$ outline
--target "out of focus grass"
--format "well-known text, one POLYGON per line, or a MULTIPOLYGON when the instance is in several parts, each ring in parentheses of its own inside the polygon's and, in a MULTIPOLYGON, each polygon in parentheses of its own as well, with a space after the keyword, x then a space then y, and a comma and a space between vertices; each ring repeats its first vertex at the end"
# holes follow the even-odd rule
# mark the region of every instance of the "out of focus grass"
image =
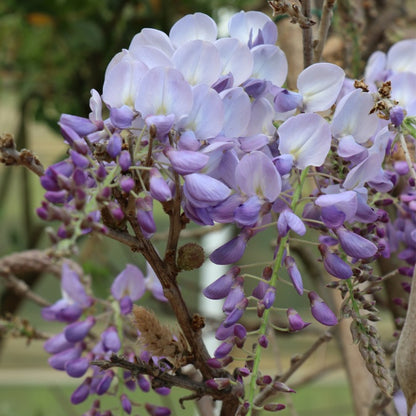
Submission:
MULTIPOLYGON (((65 416, 79 416, 89 409, 93 399, 89 398, 86 402, 76 406, 70 404, 69 399, 74 387, 54 384, 46 385, 40 384, 36 386, 23 385, 19 386, 0 386, 0 416, 50 416, 54 415, 65 416)), ((300 390, 295 394, 290 394, 297 416, 353 416, 346 383, 325 382, 300 390)), ((188 393, 174 389, 168 399, 150 393, 146 394, 138 392, 128 395, 135 402, 144 404, 145 402, 172 405, 172 416, 194 416, 194 409, 191 402, 185 402, 186 408, 181 410, 177 401, 181 397, 188 393)), ((116 416, 124 415, 117 398, 105 396, 102 400, 102 409, 111 408, 116 416)), ((132 413, 133 415, 146 414, 142 407, 135 407, 132 413)), ((282 416, 292 416, 289 407, 278 413, 282 416)), ((264 411, 264 416, 271 413, 264 411)), ((283 398, 278 401, 284 403, 283 398)))

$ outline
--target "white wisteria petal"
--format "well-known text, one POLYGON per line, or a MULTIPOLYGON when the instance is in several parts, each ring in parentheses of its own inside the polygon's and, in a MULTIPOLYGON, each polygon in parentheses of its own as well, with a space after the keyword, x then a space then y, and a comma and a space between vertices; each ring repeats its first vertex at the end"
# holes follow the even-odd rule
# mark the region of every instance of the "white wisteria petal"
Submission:
POLYGON ((266 14, 256 11, 249 11, 247 12, 241 11, 233 15, 229 21, 228 28, 230 36, 239 40, 247 44, 258 36, 259 30, 263 30, 267 24, 267 35, 265 41, 265 43, 275 44, 278 37, 277 29, 275 24, 271 25, 272 21, 266 14))
POLYGON ((257 151, 253 151, 253 152, 246 154, 239 162, 235 170, 235 178, 237 186, 248 196, 257 196, 262 199, 272 202, 276 200, 281 191, 282 183, 280 175, 273 163, 263 152, 257 151))
POLYGON ((222 132, 226 137, 230 138, 242 136, 246 135, 246 130, 250 119, 251 107, 250 99, 246 92, 241 87, 237 87, 228 90, 220 94, 224 107, 224 124, 222 132))
POLYGON ((253 67, 253 57, 248 46, 237 39, 233 38, 223 38, 216 41, 215 45, 219 52, 221 61, 221 74, 226 75, 232 73, 234 80, 233 86, 238 86, 248 79, 252 73, 253 67))
POLYGON ((251 102, 251 116, 247 131, 247 136, 254 136, 260 133, 270 136, 275 132, 275 128, 273 124, 273 121, 275 113, 272 105, 268 99, 261 97, 251 102))
POLYGON ((321 166, 324 162, 330 148, 332 138, 329 124, 320 116, 314 113, 303 113, 290 118, 281 125, 278 130, 279 138, 279 150, 281 154, 289 154, 293 156, 296 165, 299 169, 303 169, 309 166, 321 166))
POLYGON ((207 15, 203 13, 197 12, 197 13, 186 15, 175 23, 170 30, 169 36, 174 46, 177 48, 189 41, 198 39, 213 42, 216 40, 217 34, 217 27, 215 21, 207 15))
POLYGON ((191 111, 188 116, 182 119, 178 127, 181 128, 194 131, 196 137, 200 139, 214 137, 222 130, 224 118, 224 110, 222 101, 219 95, 216 91, 204 84, 200 84, 193 88, 193 106, 191 111))
POLYGON ((113 65, 106 74, 103 86, 103 91, 102 98, 105 103, 111 107, 118 108, 124 105, 127 105, 133 107, 136 94, 141 81, 148 71, 146 64, 127 58, 113 65))
POLYGON ((149 46, 154 47, 158 49, 164 53, 169 57, 173 54, 174 48, 170 39, 165 33, 159 30, 151 28, 143 28, 141 32, 135 35, 132 40, 129 47, 130 51, 134 50, 138 47, 143 46, 149 46))
POLYGON ((393 45, 387 53, 387 68, 395 72, 409 72, 416 73, 416 39, 408 39, 397 42, 393 45))
POLYGON ((303 70, 299 76, 297 82, 298 91, 303 95, 303 104, 305 112, 309 112, 326 111, 334 104, 343 85, 345 74, 343 70, 336 65, 329 63, 316 63, 303 70))
POLYGON ((139 61, 144 63, 149 69, 159 66, 169 67, 173 67, 173 64, 169 57, 165 53, 158 49, 152 46, 143 46, 137 45, 136 47, 130 50, 130 54, 139 61))
POLYGON ((277 46, 267 44, 269 45, 259 45, 251 49, 253 56, 254 63, 252 77, 258 79, 271 81, 275 86, 282 86, 286 79, 288 70, 288 66, 287 59, 283 51, 277 46))
POLYGON ((174 114, 177 120, 188 114, 192 107, 193 100, 191 87, 180 72, 173 68, 156 67, 150 70, 143 78, 140 84, 135 101, 135 109, 142 113, 143 118, 152 115, 163 115, 174 114))
POLYGON ((353 136, 356 141, 361 144, 366 142, 376 131, 379 124, 379 118, 375 113, 371 114, 369 113, 374 106, 374 100, 372 94, 364 92, 360 90, 355 90, 342 98, 338 104, 333 119, 331 126, 332 134, 338 138, 349 135, 353 136))
POLYGON ((203 84, 212 85, 219 77, 221 70, 221 66, 220 55, 217 49, 212 43, 201 40, 194 40, 189 42, 188 42, 176 50, 172 58, 174 65, 184 76, 187 81, 192 85, 203 84))
POLYGON ((416 73, 405 72, 394 74, 390 79, 391 83, 391 94, 392 98, 398 101, 400 106, 407 107, 415 101, 416 95, 416 73))
POLYGON ((387 56, 384 52, 378 51, 375 52, 373 52, 368 60, 365 70, 365 74, 364 78, 367 83, 373 83, 377 81, 381 80, 386 68, 387 56))

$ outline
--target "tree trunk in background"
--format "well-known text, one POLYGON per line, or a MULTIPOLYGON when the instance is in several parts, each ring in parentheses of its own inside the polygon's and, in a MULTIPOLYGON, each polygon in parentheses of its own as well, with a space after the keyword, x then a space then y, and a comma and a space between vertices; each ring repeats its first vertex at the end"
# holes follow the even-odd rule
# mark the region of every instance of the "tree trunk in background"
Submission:
POLYGON ((299 26, 299 25, 291 23, 287 17, 278 22, 279 37, 278 42, 279 47, 283 50, 286 55, 288 62, 288 67, 289 69, 287 79, 287 89, 297 89, 296 85, 298 76, 303 69, 303 54, 302 31, 299 26))
MULTIPOLYGON (((351 319, 344 318, 339 323, 335 333, 345 368, 347 373, 354 409, 355 416, 368 416, 369 409, 377 390, 376 385, 372 376, 366 368, 363 358, 362 358, 357 345, 353 341, 350 328, 351 319)), ((342 300, 338 291, 330 291, 332 294, 332 302, 335 306, 335 310, 340 310, 342 300)))

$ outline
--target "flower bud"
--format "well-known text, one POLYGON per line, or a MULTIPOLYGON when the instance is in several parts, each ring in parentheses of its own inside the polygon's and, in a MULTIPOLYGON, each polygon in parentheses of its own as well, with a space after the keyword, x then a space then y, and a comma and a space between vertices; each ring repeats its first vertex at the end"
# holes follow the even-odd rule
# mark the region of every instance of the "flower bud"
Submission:
POLYGON ((81 403, 86 400, 90 392, 91 381, 92 381, 91 377, 87 377, 83 382, 72 394, 71 397, 71 403, 75 405, 81 403))
POLYGON ((228 378, 214 378, 206 381, 205 384, 209 387, 216 390, 223 390, 227 388, 231 385, 230 379, 228 378))
POLYGON ((69 376, 76 378, 82 377, 86 372, 88 369, 90 360, 86 357, 80 357, 78 358, 72 359, 66 362, 65 366, 65 370, 69 376))
POLYGON ((223 358, 229 354, 233 348, 233 344, 229 342, 222 342, 217 349, 216 349, 214 354, 215 358, 219 359, 223 358))
POLYGON ((115 374, 112 370, 106 370, 104 374, 97 386, 96 385, 95 391, 97 395, 101 395, 105 394, 108 390, 110 386, 115 374))
POLYGON ((64 333, 67 340, 74 343, 83 340, 86 336, 90 330, 95 324, 95 317, 89 316, 83 321, 79 321, 72 323, 65 328, 64 333))
POLYGON ((179 248, 178 252, 177 265, 180 270, 188 270, 186 271, 197 269, 202 266, 205 260, 205 256, 204 251, 202 247, 195 243, 187 243, 179 248))
POLYGON ((131 164, 131 158, 130 153, 126 150, 122 150, 124 151, 121 151, 118 161, 119 164, 123 172, 127 171, 130 168, 131 164))
POLYGON ((112 159, 116 159, 117 156, 121 153, 122 147, 122 140, 121 136, 117 133, 114 133, 110 138, 108 141, 107 148, 107 152, 112 159))
POLYGON ((278 411, 282 410, 286 408, 286 406, 282 404, 278 404, 268 403, 269 404, 264 405, 263 409, 267 411, 275 412, 278 411))
POLYGON ((73 343, 68 341, 64 333, 60 333, 50 338, 44 343, 44 347, 45 351, 51 354, 55 354, 73 347, 74 345, 73 343))
POLYGON ((261 347, 266 348, 267 348, 268 344, 268 340, 266 336, 264 334, 262 335, 258 338, 258 342, 261 347))
POLYGON ((130 401, 126 395, 127 394, 122 394, 120 397, 122 407, 125 413, 126 412, 127 414, 131 414, 132 410, 132 405, 130 401))
POLYGON ((310 301, 311 307, 311 312, 313 316, 316 320, 324 325, 330 326, 337 325, 338 321, 335 315, 326 304, 319 296, 316 292, 312 291, 308 293, 308 297, 310 301))

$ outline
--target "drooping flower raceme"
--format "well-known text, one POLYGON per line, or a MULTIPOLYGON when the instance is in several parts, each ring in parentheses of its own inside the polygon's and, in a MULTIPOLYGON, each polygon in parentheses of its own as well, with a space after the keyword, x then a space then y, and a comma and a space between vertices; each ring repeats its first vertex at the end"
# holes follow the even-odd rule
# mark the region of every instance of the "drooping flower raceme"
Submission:
MULTIPOLYGON (((322 256, 323 269, 341 285, 367 273, 366 264, 380 256, 387 257, 404 243, 400 257, 413 268, 416 257, 414 180, 397 199, 401 206, 399 218, 393 226, 386 212, 378 207, 388 203, 379 199, 378 192, 389 192, 410 170, 409 164, 390 163, 396 138, 408 115, 416 115, 415 91, 405 89, 414 84, 416 56, 406 48, 416 41, 398 42, 387 54, 377 53, 370 58, 365 74, 366 87, 351 88, 343 70, 332 63, 316 63, 302 71, 298 78, 296 92, 284 88, 288 67, 285 55, 276 44, 278 37, 276 26, 267 15, 257 12, 240 12, 230 18, 228 37, 218 39, 217 25, 209 16, 199 13, 182 17, 167 34, 155 29, 144 29, 134 37, 128 48, 116 54, 108 65, 101 94, 92 89, 89 118, 63 114, 59 123, 63 137, 70 148, 68 158, 47 168, 40 182, 47 192, 38 213, 43 220, 60 222, 55 241, 77 238, 93 231, 117 236, 132 229, 137 238, 148 242, 159 229, 153 210, 159 203, 169 216, 177 215, 182 227, 189 220, 199 225, 234 224, 236 233, 209 254, 211 262, 230 266, 230 270, 202 292, 208 299, 224 299, 224 318, 215 334, 221 343, 208 364, 215 368, 224 367, 232 361, 232 349, 244 346, 247 331, 241 321, 247 311, 255 309, 262 322, 257 342, 266 349, 268 343, 266 329, 270 311, 279 298, 276 286, 285 272, 298 295, 309 297, 311 316, 324 325, 337 325, 337 316, 317 293, 305 288, 297 258, 290 253, 291 236, 319 232, 317 257, 322 256), (268 228, 276 231, 274 258, 264 270, 251 294, 247 294, 246 276, 233 264, 242 258, 251 239, 268 228)), ((129 265, 114 278, 108 303, 113 316, 93 347, 85 339, 96 324, 92 308, 94 300, 76 273, 65 266, 62 273, 63 299, 43 310, 43 318, 68 323, 63 333, 45 344, 52 366, 76 378, 84 375, 92 359, 103 358, 124 349, 122 320, 149 288, 157 300, 166 301, 156 271, 148 264, 147 278, 135 265, 129 265)), ((103 394, 119 376, 111 370, 102 372, 95 367, 74 393, 71 401, 78 404, 93 393, 103 394)), ((299 331, 309 325, 294 309, 286 306, 286 331, 299 331)), ((230 385, 228 379, 215 378, 206 382, 211 388, 224 389, 230 385)), ((119 400, 125 412, 130 413, 133 401, 124 392, 119 400)), ((148 404, 145 409, 151 414, 169 414, 169 410, 148 404)), ((252 364, 250 358, 235 381, 239 383, 252 364)), ((144 391, 150 388, 147 378, 138 378, 138 384, 144 391)), ((144 361, 158 362, 158 358, 143 352, 144 361)), ((124 384, 132 386, 131 375, 125 374, 124 384)), ((256 381, 260 385, 269 379, 265 376, 256 381)), ((252 382, 248 396, 254 398, 252 382)), ((256 346, 252 355, 260 354, 256 346)), ((144 250, 145 245, 133 249, 144 250)))

